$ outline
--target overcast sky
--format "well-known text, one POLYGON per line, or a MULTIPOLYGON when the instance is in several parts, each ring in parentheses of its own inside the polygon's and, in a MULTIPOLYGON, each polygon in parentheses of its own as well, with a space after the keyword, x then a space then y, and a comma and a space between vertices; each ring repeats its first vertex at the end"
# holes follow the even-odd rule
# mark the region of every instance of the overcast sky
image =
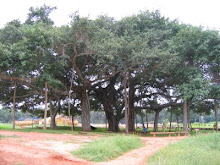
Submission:
POLYGON ((57 10, 53 12, 51 16, 57 26, 61 25, 66 24, 70 22, 69 15, 75 11, 79 11, 80 15, 85 16, 90 16, 90 18, 96 18, 97 15, 106 14, 117 19, 134 14, 136 14, 140 11, 147 10, 153 11, 156 10, 160 10, 161 14, 172 19, 177 19, 181 22, 198 26, 202 25, 202 26, 211 28, 220 29, 220 23, 219 19, 220 15, 220 0, 134 0, 94 0, 2 0, 0 6, 0 29, 8 22, 14 19, 20 19, 22 22, 26 19, 28 11, 31 6, 38 7, 44 4, 51 6, 56 6, 57 10))

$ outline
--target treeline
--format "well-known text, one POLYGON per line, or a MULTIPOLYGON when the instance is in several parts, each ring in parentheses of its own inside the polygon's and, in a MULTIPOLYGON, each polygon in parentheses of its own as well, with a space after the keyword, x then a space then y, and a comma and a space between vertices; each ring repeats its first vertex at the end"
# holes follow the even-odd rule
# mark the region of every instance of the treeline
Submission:
POLYGON ((156 131, 160 112, 165 109, 169 110, 171 114, 182 114, 184 130, 186 131, 191 112, 208 114, 214 109, 216 113, 216 123, 219 105, 220 87, 219 83, 220 77, 220 39, 219 32, 214 30, 206 30, 200 27, 182 24, 175 20, 173 21, 160 15, 158 11, 153 12, 145 11, 133 16, 126 17, 120 20, 105 16, 100 16, 94 20, 80 16, 76 13, 72 15, 72 23, 61 27, 55 27, 49 15, 55 8, 44 6, 38 8, 31 8, 26 21, 22 23, 18 20, 11 21, 0 30, 0 95, 2 104, 13 106, 13 111, 20 109, 24 111, 31 111, 37 107, 45 105, 44 120, 48 115, 47 110, 51 119, 51 128, 56 129, 55 118, 58 112, 68 114, 71 118, 77 113, 82 116, 82 131, 90 131, 90 110, 103 110, 109 126, 107 130, 116 132, 120 131, 118 125, 121 119, 125 119, 126 132, 134 131, 135 119, 136 114, 140 114, 144 111, 153 111, 155 115, 154 124, 154 131, 156 131))

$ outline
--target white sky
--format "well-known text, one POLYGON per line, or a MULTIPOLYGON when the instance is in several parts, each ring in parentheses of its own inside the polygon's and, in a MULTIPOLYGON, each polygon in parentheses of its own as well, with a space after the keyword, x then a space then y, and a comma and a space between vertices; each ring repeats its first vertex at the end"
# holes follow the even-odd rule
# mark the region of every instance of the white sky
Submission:
POLYGON ((136 14, 141 10, 148 10, 152 11, 156 10, 160 10, 161 14, 172 19, 177 19, 183 23, 192 24, 197 26, 201 25, 205 27, 214 28, 219 31, 220 27, 220 23, 219 19, 220 13, 220 0, 134 0, 94 0, 0 0, 0 29, 8 22, 14 19, 20 19, 22 22, 26 19, 28 11, 31 6, 38 7, 44 4, 51 6, 56 6, 58 9, 52 13, 51 17, 55 22, 56 25, 61 25, 69 23, 70 21, 69 15, 73 13, 78 10, 81 16, 90 16, 90 18, 96 18, 97 15, 106 14, 117 19, 134 14, 136 14))

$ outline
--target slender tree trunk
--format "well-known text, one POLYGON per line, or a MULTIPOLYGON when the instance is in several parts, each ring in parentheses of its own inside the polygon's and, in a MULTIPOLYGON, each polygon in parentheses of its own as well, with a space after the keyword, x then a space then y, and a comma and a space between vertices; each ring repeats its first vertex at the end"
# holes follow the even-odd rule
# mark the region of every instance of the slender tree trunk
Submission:
POLYGON ((188 132, 187 123, 187 101, 184 101, 183 106, 183 130, 184 132, 188 132))
POLYGON ((191 128, 191 115, 190 110, 188 105, 188 110, 187 114, 188 118, 187 116, 188 124, 188 128, 191 128))
POLYGON ((131 83, 129 87, 129 117, 128 115, 129 119, 128 124, 129 124, 128 129, 129 127, 129 132, 134 132, 135 130, 135 115, 134 104, 134 100, 135 92, 134 85, 131 83))
POLYGON ((13 116, 12 114, 13 118, 13 129, 15 129, 15 110, 16 106, 15 108, 16 101, 15 99, 16 97, 16 92, 17 86, 15 81, 14 85, 14 89, 13 100, 13 116))
POLYGON ((177 128, 178 132, 179 130, 179 117, 180 116, 176 115, 177 128))
POLYGON ((146 116, 147 128, 149 127, 149 123, 147 109, 146 111, 146 116))
POLYGON ((215 115, 216 123, 216 132, 218 132, 218 102, 216 98, 214 101, 214 104, 215 115))
POLYGON ((70 83, 69 95, 68 100, 68 111, 69 119, 72 124, 71 123, 71 128, 72 132, 74 128, 73 124, 74 126, 73 121, 73 119, 71 115, 71 110, 70 103, 71 99, 72 87, 74 72, 72 70, 72 75, 70 83))
POLYGON ((46 126, 47 122, 46 124, 47 112, 47 105, 48 101, 47 88, 47 82, 45 82, 45 105, 44 118, 44 125, 45 126, 42 128, 46 130, 46 126))
POLYGON ((49 111, 50 109, 50 116, 51 120, 50 125, 50 129, 55 129, 56 126, 54 125, 56 125, 55 120, 54 118, 53 120, 53 109, 51 97, 50 98, 49 100, 50 104, 49 103, 50 108, 49 111))
POLYGON ((72 110, 72 130, 76 129, 75 128, 74 123, 74 110, 72 110))
POLYGON ((126 72, 124 75, 123 85, 124 89, 124 95, 125 109, 125 123, 126 133, 129 133, 129 127, 128 129, 129 126, 129 122, 128 124, 129 115, 128 117, 129 113, 129 109, 128 98, 127 86, 128 82, 127 84, 128 79, 127 74, 126 72))
POLYGON ((143 116, 142 111, 142 109, 140 114, 141 118, 143 130, 145 128, 143 116))
POLYGON ((172 122, 173 109, 171 106, 171 108, 170 121, 169 132, 171 132, 172 122))
POLYGON ((135 114, 135 129, 137 129, 137 114, 135 114))
POLYGON ((155 114, 154 127, 154 132, 157 132, 158 130, 158 125, 159 115, 160 111, 158 110, 156 110, 155 114))
POLYGON ((82 117, 82 130, 85 131, 91 131, 90 122, 90 104, 87 92, 85 88, 82 88, 81 93, 82 91, 81 96, 82 96, 81 101, 82 113, 81 111, 82 117))

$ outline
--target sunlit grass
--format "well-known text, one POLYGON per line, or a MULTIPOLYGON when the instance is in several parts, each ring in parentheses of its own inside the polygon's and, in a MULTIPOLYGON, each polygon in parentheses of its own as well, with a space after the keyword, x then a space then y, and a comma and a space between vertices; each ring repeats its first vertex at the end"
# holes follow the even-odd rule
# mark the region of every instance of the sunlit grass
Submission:
POLYGON ((154 155, 150 158, 147 164, 150 165, 158 164, 169 165, 215 165, 219 164, 220 160, 220 134, 216 133, 211 134, 195 136, 192 136, 179 142, 175 144, 171 144, 167 147, 161 150, 154 155))
POLYGON ((134 136, 119 135, 117 136, 110 137, 106 138, 103 138, 93 142, 89 143, 85 145, 80 149, 76 151, 73 152, 73 155, 74 154, 81 158, 89 160, 98 162, 103 161, 109 160, 115 158, 124 153, 128 151, 142 146, 143 144, 140 139, 134 136))

